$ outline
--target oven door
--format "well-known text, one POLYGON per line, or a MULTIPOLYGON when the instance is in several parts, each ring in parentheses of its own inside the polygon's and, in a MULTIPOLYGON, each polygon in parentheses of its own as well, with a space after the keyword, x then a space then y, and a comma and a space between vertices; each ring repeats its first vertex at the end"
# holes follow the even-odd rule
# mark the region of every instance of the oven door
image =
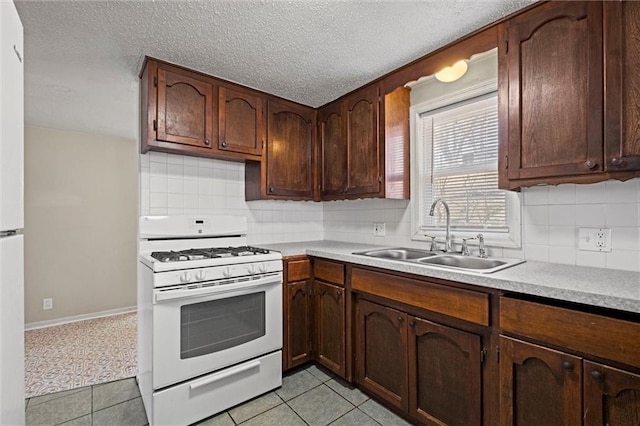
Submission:
POLYGON ((253 277, 207 282, 196 285, 188 285, 154 290, 153 321, 153 386, 155 390, 205 374, 280 349, 282 345, 282 272, 253 277))

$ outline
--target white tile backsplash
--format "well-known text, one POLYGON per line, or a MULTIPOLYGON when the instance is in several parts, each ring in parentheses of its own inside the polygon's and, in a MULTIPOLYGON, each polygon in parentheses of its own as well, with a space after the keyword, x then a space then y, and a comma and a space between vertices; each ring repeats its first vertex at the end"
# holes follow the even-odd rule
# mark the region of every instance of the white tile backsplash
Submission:
MULTIPOLYGON (((391 246, 424 247, 424 242, 411 240, 411 202, 406 200, 389 200, 375 199, 334 201, 321 203, 265 200, 246 202, 244 198, 244 164, 240 163, 151 152, 140 156, 140 214, 234 214, 247 216, 249 226, 248 240, 250 244, 289 242, 324 239, 391 246), (386 223, 386 235, 382 237, 373 236, 372 227, 374 222, 386 223)), ((489 248, 490 255, 520 258, 558 263, 640 271, 640 178, 624 182, 610 181, 586 185, 536 186, 522 189, 523 211, 523 246, 519 248, 489 248), (612 229, 612 253, 589 252, 577 250, 577 227, 607 227, 612 229)))
POLYGON ((213 214, 223 214, 242 215, 247 217, 249 229, 247 241, 251 244, 257 244, 317 240, 324 239, 322 203, 300 202, 263 201, 246 202, 244 196, 244 164, 217 160, 151 152, 140 156, 140 211, 142 215, 213 214))

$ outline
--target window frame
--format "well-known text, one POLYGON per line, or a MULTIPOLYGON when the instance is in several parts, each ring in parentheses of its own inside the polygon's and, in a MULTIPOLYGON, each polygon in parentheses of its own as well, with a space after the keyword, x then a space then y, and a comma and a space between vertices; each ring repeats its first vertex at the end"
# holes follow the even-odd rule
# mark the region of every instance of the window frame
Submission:
MULTIPOLYGON (((418 125, 421 115, 457 104, 463 104, 493 93, 497 93, 497 78, 492 78, 471 86, 451 92, 446 95, 437 97, 410 107, 411 182, 411 239, 418 241, 430 241, 426 234, 437 237, 441 240, 445 235, 445 227, 435 227, 425 226, 422 222, 425 212, 429 207, 424 199, 424 182, 419 178, 424 169, 423 162, 426 147, 422 143, 418 143, 419 130, 418 125)), ((484 235, 486 244, 494 247, 517 248, 521 247, 522 224, 521 226, 522 209, 520 193, 505 191, 507 195, 507 221, 510 232, 492 232, 488 230, 476 231, 453 229, 451 233, 455 243, 460 244, 462 238, 475 237, 480 231, 484 235)), ((477 241, 470 241, 469 245, 477 245, 477 241)))

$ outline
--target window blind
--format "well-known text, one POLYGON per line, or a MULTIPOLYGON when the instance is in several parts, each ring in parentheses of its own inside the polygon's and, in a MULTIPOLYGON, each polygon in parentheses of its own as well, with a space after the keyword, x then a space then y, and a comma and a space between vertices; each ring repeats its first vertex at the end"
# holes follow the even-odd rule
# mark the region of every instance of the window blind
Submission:
POLYGON ((425 147, 423 160, 425 183, 423 187, 425 204, 423 222, 426 228, 445 226, 446 216, 443 208, 437 209, 434 217, 429 216, 430 205, 436 198, 444 198, 449 206, 451 224, 453 228, 468 230, 481 230, 497 232, 508 232, 507 217, 507 202, 505 193, 498 189, 498 124, 497 95, 492 96, 439 110, 423 113, 420 117, 423 142, 425 147))

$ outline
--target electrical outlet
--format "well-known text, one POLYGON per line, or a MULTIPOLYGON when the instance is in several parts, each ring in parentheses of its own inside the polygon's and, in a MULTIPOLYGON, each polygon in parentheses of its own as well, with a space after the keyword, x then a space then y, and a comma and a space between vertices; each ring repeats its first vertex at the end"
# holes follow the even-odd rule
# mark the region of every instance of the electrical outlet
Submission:
POLYGON ((607 228, 578 228, 578 249, 585 251, 611 252, 611 230, 607 228))
POLYGON ((53 303, 52 298, 46 298, 44 299, 43 300, 43 310, 49 310, 53 308, 53 303))
POLYGON ((386 232, 385 227, 386 229, 385 223, 374 223, 373 226, 373 235, 376 236, 385 236, 386 234, 386 232))

